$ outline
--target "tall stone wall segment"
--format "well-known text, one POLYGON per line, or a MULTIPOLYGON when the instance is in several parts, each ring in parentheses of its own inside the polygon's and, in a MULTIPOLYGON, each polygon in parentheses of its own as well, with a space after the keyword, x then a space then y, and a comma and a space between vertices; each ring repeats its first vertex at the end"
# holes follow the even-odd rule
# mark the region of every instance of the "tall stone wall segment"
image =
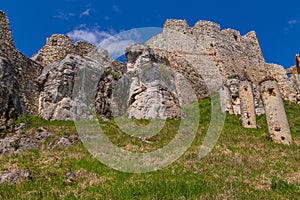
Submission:
POLYGON ((11 51, 15 48, 14 41, 12 34, 11 27, 10 29, 10 24, 6 14, 2 11, 0 9, 0 42, 2 49, 1 47, 2 52, 3 50, 7 51, 11 51), (6 49, 3 49, 3 47, 6 47, 6 49))
POLYGON ((23 114, 31 114, 35 115, 38 114, 38 102, 40 89, 38 84, 36 81, 42 70, 42 66, 33 61, 17 50, 15 47, 11 29, 10 28, 9 20, 4 12, 0 11, 0 90, 4 93, 1 93, 0 108, 0 130, 4 130, 7 124, 12 120, 23 114))

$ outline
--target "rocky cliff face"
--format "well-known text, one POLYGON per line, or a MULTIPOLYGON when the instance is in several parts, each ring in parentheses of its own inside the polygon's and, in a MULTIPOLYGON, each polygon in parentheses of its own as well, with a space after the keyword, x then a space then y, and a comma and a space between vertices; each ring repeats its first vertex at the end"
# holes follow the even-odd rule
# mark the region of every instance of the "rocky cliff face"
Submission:
MULTIPOLYGON (((122 63, 112 59, 106 50, 98 52, 96 46, 83 42, 73 43, 72 39, 64 35, 54 35, 47 39, 46 44, 39 52, 30 59, 18 51, 15 47, 8 19, 4 13, 0 11, 0 90, 1 94, 0 103, 0 130, 4 129, 10 120, 24 114, 38 114, 49 120, 57 120, 72 119, 72 109, 74 105, 78 106, 78 100, 74 95, 75 81, 80 79, 83 71, 88 72, 84 74, 85 80, 93 85, 94 93, 89 94, 95 107, 95 112, 106 119, 125 114, 131 118, 164 119, 181 117, 181 107, 189 104, 198 99, 210 96, 211 93, 220 92, 222 111, 234 114, 241 114, 243 127, 256 128, 256 115, 267 114, 271 137, 276 141, 284 143, 291 143, 290 133, 281 98, 300 104, 300 55, 296 59, 296 66, 286 70, 281 66, 265 63, 255 31, 242 36, 238 31, 230 29, 221 30, 220 25, 207 21, 200 21, 190 28, 185 20, 167 20, 162 33, 155 36, 145 44, 138 44, 128 47, 126 51, 127 63, 122 63), (280 113, 272 111, 272 108, 279 108, 280 113), (281 126, 273 125, 281 122, 281 126)), ((88 110, 88 105, 79 105, 84 108, 88 110)))

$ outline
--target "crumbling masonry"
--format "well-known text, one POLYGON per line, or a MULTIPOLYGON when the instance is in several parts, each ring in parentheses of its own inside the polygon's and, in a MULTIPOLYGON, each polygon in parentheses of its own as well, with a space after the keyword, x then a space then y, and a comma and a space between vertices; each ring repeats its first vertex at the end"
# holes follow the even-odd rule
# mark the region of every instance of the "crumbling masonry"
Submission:
POLYGON ((265 80, 260 83, 262 95, 264 102, 266 111, 266 115, 268 124, 269 133, 272 139, 276 142, 286 144, 291 144, 292 142, 291 134, 290 129, 285 111, 284 106, 278 86, 277 81, 275 80, 265 80))

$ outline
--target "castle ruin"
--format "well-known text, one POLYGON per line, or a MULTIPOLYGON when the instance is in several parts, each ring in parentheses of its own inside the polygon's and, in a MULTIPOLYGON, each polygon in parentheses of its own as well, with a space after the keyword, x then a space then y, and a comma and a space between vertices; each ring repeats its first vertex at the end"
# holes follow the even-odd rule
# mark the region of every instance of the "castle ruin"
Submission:
POLYGON ((256 33, 252 31, 242 36, 238 31, 230 29, 221 30, 220 25, 209 21, 199 21, 193 27, 189 26, 185 20, 166 20, 163 32, 155 36, 146 43, 131 46, 126 49, 127 63, 121 63, 112 59, 105 50, 98 52, 96 46, 83 42, 73 43, 72 39, 65 35, 57 34, 48 38, 45 46, 35 55, 30 59, 18 51, 15 47, 7 15, 0 10, 0 89, 1 93, 0 104, 0 130, 4 130, 10 120, 24 114, 40 115, 49 120, 70 119, 70 110, 74 100, 71 92, 79 69, 90 66, 101 71, 101 75, 94 78, 98 83, 95 98, 96 112, 104 118, 112 118, 112 111, 110 107, 118 101, 123 101, 123 107, 129 107, 126 112, 121 106, 118 111, 121 115, 125 112, 135 118, 176 118, 180 117, 179 107, 190 103, 196 99, 190 97, 191 91, 186 90, 184 79, 188 80, 198 99, 204 98, 215 92, 220 92, 222 108, 224 112, 240 115, 243 127, 250 128, 257 128, 256 115, 266 114, 270 135, 275 142, 286 144, 292 144, 292 138, 283 103, 283 99, 300 104, 300 56, 296 55, 296 66, 286 70, 282 66, 266 63, 261 50, 256 33), (128 88, 128 95, 120 100, 114 98, 112 92, 117 86, 117 82, 122 79, 128 88), (182 97, 180 101, 176 100, 176 96, 182 97), (146 104, 152 102, 151 106, 146 104))

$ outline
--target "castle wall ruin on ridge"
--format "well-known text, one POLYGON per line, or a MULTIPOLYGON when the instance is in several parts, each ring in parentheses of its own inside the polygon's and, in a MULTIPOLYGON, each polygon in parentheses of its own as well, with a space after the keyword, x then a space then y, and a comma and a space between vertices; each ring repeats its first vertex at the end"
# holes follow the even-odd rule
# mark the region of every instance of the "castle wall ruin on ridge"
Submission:
POLYGON ((18 51, 15 47, 9 23, 5 13, 0 11, 0 130, 4 129, 9 120, 14 119, 23 114, 39 114, 50 120, 65 119, 70 119, 70 111, 73 102, 72 89, 78 70, 90 65, 92 69, 98 69, 103 72, 99 80, 95 102, 96 102, 96 113, 105 118, 113 117, 110 106, 114 104, 112 92, 121 78, 126 78, 129 85, 128 100, 122 99, 130 109, 127 114, 135 118, 176 118, 180 116, 179 105, 187 105, 196 99, 190 98, 191 91, 186 90, 186 79, 190 83, 191 87, 198 99, 206 97, 215 92, 220 92, 222 110, 231 114, 241 114, 242 126, 249 128, 257 128, 256 115, 266 114, 271 138, 276 142, 287 144, 292 144, 291 135, 282 99, 300 104, 300 56, 296 55, 296 65, 286 70, 282 66, 265 62, 256 33, 252 31, 244 35, 233 29, 227 29, 221 30, 220 25, 209 21, 198 21, 193 27, 189 26, 185 20, 167 20, 162 33, 155 36, 145 44, 135 45, 127 49, 128 63, 121 63, 112 59, 106 51, 96 52, 97 46, 84 42, 78 42, 74 44, 72 39, 66 35, 56 34, 47 39, 45 46, 30 59, 18 51), (181 103, 175 99, 176 94, 182 98, 181 103), (147 102, 155 102, 155 106, 147 105, 147 102), (141 73, 146 68, 150 73, 141 73), (150 77, 149 74, 154 74, 156 78, 150 77), (154 94, 159 96, 155 99, 154 94), (166 74, 171 76, 166 78, 166 74), (160 103, 158 99, 163 99, 160 103))

